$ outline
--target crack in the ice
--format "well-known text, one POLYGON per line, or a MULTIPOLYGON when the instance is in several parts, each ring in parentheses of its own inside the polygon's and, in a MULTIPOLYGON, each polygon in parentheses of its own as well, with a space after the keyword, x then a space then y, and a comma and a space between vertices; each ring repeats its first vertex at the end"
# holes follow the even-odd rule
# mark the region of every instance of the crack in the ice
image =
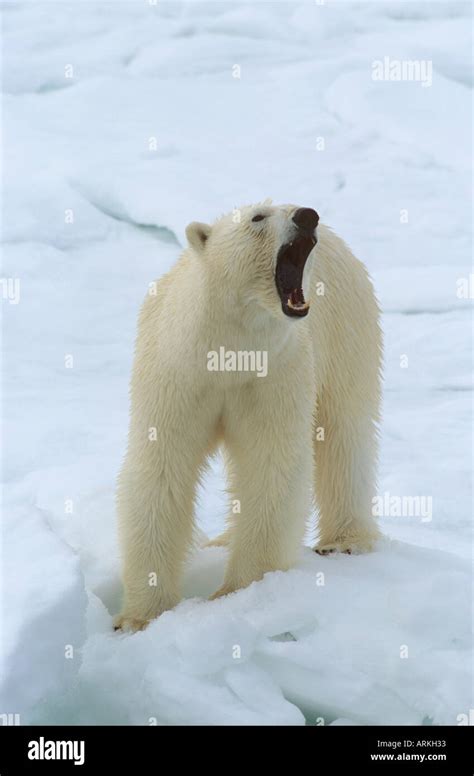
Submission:
POLYGON ((70 183, 71 187, 93 207, 104 215, 116 221, 128 224, 133 227, 143 232, 148 233, 163 242, 169 243, 181 247, 181 245, 174 231, 165 226, 153 224, 146 224, 134 220, 125 213, 119 213, 103 204, 96 201, 87 194, 79 187, 70 183))

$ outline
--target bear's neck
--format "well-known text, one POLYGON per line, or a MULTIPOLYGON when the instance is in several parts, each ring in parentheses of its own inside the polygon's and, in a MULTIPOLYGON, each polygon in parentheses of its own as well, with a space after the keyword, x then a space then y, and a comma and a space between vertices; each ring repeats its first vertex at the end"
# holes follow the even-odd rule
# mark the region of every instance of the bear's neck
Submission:
POLYGON ((206 319, 205 324, 206 331, 211 332, 211 340, 232 350, 265 350, 275 353, 281 352, 285 347, 294 347, 299 339, 298 328, 293 321, 282 315, 280 320, 262 307, 255 299, 247 298, 242 293, 217 285, 215 278, 208 282, 200 282, 200 290, 205 301, 202 312, 206 319))

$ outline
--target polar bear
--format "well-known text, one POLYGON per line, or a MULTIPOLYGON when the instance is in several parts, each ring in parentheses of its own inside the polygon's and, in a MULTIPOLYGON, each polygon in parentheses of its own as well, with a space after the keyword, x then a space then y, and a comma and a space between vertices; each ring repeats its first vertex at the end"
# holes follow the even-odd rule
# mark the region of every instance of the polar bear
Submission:
POLYGON ((195 493, 209 456, 222 446, 226 462, 231 509, 226 532, 214 543, 228 545, 229 555, 224 584, 213 597, 229 594, 259 579, 268 571, 289 569, 296 561, 314 496, 319 512, 319 552, 369 552, 379 534, 371 509, 374 493, 380 394, 381 340, 378 305, 365 267, 331 229, 318 223, 320 218, 314 209, 292 205, 275 206, 268 201, 221 217, 212 225, 194 222, 186 228, 188 244, 176 265, 152 289, 141 309, 131 387, 131 415, 128 448, 118 484, 118 521, 123 563, 124 604, 114 626, 135 631, 178 603, 184 561, 192 542, 195 493), (252 354, 266 354, 266 369, 252 369, 252 354), (239 364, 238 354, 247 354, 246 368, 239 364))

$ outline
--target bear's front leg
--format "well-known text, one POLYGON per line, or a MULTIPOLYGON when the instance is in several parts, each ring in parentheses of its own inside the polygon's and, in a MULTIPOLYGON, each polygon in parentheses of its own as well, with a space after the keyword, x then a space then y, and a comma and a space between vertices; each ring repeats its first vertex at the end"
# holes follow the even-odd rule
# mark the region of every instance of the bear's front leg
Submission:
MULTIPOLYGON (((297 384, 283 379, 276 383, 257 378, 253 384, 247 387, 228 404, 224 420, 224 439, 229 455, 229 487, 233 503, 239 506, 229 543, 230 556, 223 586, 214 594, 213 598, 228 594, 262 578, 267 571, 287 570, 295 563, 304 533, 305 523, 311 509, 312 435, 312 392, 310 382, 300 371, 297 384)), ((295 371, 287 370, 280 374, 294 377, 295 371)))
POLYGON ((176 386, 172 392, 162 390, 159 397, 160 407, 148 397, 132 398, 132 419, 127 456, 120 476, 117 496, 124 594, 123 610, 115 620, 115 628, 135 631, 142 629, 153 619, 179 602, 183 563, 191 543, 195 494, 198 481, 214 432, 214 409, 201 407, 191 398, 181 400, 176 386))
POLYGON ((172 608, 179 602, 179 587, 182 563, 191 539, 194 487, 194 478, 188 474, 186 485, 179 483, 171 467, 165 463, 166 452, 154 449, 142 450, 139 456, 134 450, 129 450, 119 481, 118 499, 119 535, 122 555, 123 609, 114 622, 115 629, 141 630, 152 620, 168 609, 172 608), (159 458, 163 459, 161 467, 158 463, 159 458))

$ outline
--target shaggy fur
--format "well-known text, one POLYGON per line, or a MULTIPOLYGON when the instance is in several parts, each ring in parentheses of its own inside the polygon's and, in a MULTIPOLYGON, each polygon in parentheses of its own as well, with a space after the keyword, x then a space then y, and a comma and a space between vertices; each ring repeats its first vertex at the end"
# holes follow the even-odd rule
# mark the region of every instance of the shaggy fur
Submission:
POLYGON ((317 228, 318 243, 307 260, 303 286, 312 308, 305 319, 284 316, 275 285, 276 255, 293 227, 294 205, 277 207, 266 203, 241 209, 239 223, 233 215, 222 216, 213 226, 193 223, 187 228, 188 246, 173 269, 157 283, 157 291, 146 298, 140 316, 131 388, 131 414, 128 451, 119 479, 118 494, 119 532, 123 557, 124 606, 115 626, 138 630, 179 601, 183 564, 192 539, 195 492, 208 457, 222 444, 225 452, 230 498, 240 503, 240 514, 230 513, 227 531, 213 544, 229 544, 229 557, 224 585, 213 597, 228 594, 261 578, 268 571, 289 568, 295 563, 314 495, 319 511, 319 551, 368 552, 379 534, 371 512, 375 473, 380 393, 381 340, 378 307, 366 270, 340 238, 324 225, 317 228), (208 372, 207 354, 220 349, 268 351, 268 375, 260 378, 253 372, 208 372), (267 218, 255 223, 251 216, 264 212, 267 218))

